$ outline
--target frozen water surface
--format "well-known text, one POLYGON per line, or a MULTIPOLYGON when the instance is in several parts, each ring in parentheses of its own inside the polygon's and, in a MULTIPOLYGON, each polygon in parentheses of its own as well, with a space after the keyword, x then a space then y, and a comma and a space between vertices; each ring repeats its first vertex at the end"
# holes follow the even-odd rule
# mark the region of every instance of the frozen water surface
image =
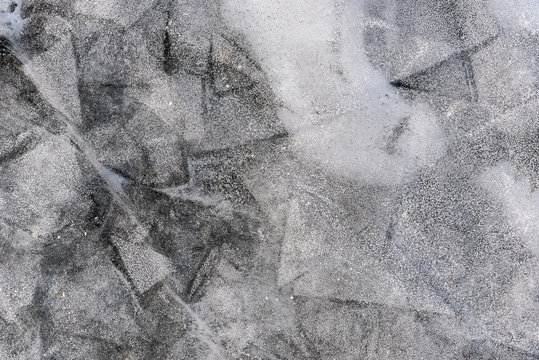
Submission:
POLYGON ((502 1, 496 0, 318 0, 314 1, 164 0, 0 0, 0 359, 496 359, 539 359, 539 3, 535 0, 502 1))

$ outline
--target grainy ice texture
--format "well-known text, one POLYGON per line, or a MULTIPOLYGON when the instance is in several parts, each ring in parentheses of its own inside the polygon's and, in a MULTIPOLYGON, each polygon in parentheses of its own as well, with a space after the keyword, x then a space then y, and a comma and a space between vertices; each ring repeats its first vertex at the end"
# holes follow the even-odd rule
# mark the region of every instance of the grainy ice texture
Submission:
POLYGON ((539 360, 539 4, 538 0, 143 0, 0 0, 0 359, 102 360, 123 359, 262 359, 539 360))

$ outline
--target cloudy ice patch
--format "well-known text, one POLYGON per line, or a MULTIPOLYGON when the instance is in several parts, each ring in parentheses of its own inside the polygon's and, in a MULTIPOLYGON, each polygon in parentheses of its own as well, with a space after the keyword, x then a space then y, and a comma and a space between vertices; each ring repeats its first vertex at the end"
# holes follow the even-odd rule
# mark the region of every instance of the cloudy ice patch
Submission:
POLYGON ((480 180, 481 184, 492 193, 495 198, 502 203, 507 219, 513 228, 518 232, 525 244, 534 255, 539 256, 539 191, 532 191, 530 183, 523 179, 519 179, 515 170, 509 163, 503 163, 490 169, 481 175, 480 180))
POLYGON ((430 108, 425 104, 407 103, 382 74, 369 63, 364 46, 363 33, 372 20, 365 16, 361 2, 324 0, 315 2, 305 1, 253 1, 225 0, 222 11, 230 26, 245 35, 255 56, 268 76, 273 89, 283 104, 278 115, 292 138, 297 153, 307 161, 340 174, 371 183, 391 185, 400 183, 420 166, 431 164, 443 153, 444 143, 442 133, 430 108))
POLYGON ((10 40, 13 40, 19 37, 22 32, 24 26, 27 21, 21 18, 21 13, 22 0, 0 0, 0 37, 4 37, 10 40))
POLYGON ((513 1, 499 0, 491 0, 491 7, 501 27, 505 29, 525 33, 523 34, 535 35, 539 34, 539 0, 517 0, 513 1))

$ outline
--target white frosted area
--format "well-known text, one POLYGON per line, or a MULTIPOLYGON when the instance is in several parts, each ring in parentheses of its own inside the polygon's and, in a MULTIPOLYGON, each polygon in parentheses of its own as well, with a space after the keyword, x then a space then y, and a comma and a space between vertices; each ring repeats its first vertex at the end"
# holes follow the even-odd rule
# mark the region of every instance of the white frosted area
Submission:
POLYGON ((539 0, 517 0, 513 1, 495 0, 491 0, 491 6, 495 15, 503 28, 514 31, 521 31, 530 35, 537 35, 539 32, 539 0))
POLYGON ((396 184, 402 182, 406 175, 414 173, 418 166, 426 165, 436 160, 443 152, 443 137, 433 115, 427 105, 406 102, 389 84, 387 80, 369 62, 363 46, 363 33, 366 23, 360 3, 348 2, 338 4, 332 1, 306 2, 271 2, 255 1, 246 3, 239 1, 225 1, 223 12, 230 25, 245 35, 256 56, 269 76, 274 90, 283 103, 279 116, 288 130, 294 137, 294 144, 298 153, 306 159, 336 172, 371 183, 386 184, 396 184), (406 123, 403 134, 397 139, 392 152, 387 150, 390 137, 400 122, 406 123))
POLYGON ((13 39, 19 37, 21 33, 26 22, 26 20, 21 18, 20 12, 23 1, 21 0, 0 0, 0 36, 4 36, 9 39, 13 39), (11 9, 14 5, 15 7, 12 12, 11 9))
POLYGON ((539 256, 539 192, 532 190, 529 181, 518 177, 516 170, 510 164, 502 163, 490 169, 483 174, 481 178, 481 182, 491 193, 495 197, 502 202, 507 219, 512 227, 519 233, 528 249, 537 256, 539 256))

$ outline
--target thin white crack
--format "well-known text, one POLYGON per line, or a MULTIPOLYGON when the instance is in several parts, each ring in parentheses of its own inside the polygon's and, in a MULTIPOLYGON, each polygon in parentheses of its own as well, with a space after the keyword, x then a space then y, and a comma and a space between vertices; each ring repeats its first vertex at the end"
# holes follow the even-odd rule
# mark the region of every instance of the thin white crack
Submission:
POLYGON ((215 341, 216 336, 212 331, 207 324, 188 303, 184 302, 166 283, 163 287, 168 295, 189 314, 196 324, 198 331, 194 334, 199 340, 207 346, 210 352, 208 359, 225 359, 229 357, 226 354, 226 350, 222 347, 216 339, 215 341))

